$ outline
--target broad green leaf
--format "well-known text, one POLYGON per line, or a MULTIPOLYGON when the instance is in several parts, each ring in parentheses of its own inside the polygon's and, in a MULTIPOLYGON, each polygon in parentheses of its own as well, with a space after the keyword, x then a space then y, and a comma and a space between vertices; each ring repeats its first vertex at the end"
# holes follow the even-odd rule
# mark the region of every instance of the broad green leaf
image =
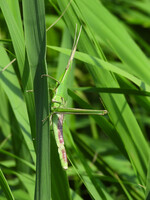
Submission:
POLYGON ((44 0, 37 0, 39 1, 34 0, 30 1, 30 0, 23 1, 23 13, 24 19, 25 39, 27 54, 32 75, 32 79, 34 80, 34 94, 35 102, 36 124, 36 138, 35 136, 36 144, 36 179, 35 198, 36 200, 45 199, 51 199, 51 168, 50 161, 51 163, 50 150, 50 136, 49 119, 44 123, 41 121, 49 115, 49 101, 48 86, 48 82, 47 78, 41 78, 41 74, 42 75, 47 73, 47 67, 45 58, 46 54, 46 43, 45 12, 45 8, 44 0))

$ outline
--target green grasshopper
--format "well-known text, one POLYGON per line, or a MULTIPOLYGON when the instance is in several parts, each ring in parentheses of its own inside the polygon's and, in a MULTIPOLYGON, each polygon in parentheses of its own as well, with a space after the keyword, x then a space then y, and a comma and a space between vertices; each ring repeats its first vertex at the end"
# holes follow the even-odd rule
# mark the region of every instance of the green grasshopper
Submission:
MULTIPOLYGON (((64 86, 65 85, 66 85, 73 60, 74 56, 77 46, 81 32, 82 28, 82 26, 79 31, 79 33, 77 39, 76 38, 76 33, 75 31, 75 36, 74 43, 70 58, 68 62, 67 66, 63 74, 58 82, 57 86, 54 91, 55 91, 55 93, 52 99, 52 105, 50 118, 50 122, 52 122, 52 125, 55 137, 56 143, 57 143, 60 160, 63 168, 67 170, 68 166, 67 156, 64 144, 63 134, 63 130, 64 114, 70 114, 89 115, 103 115, 107 113, 107 110, 92 110, 88 109, 70 108, 66 108, 65 105, 67 101, 67 95, 68 97, 67 91, 64 86)), ((47 76, 51 78, 53 78, 51 76, 43 74, 42 76, 47 76)))

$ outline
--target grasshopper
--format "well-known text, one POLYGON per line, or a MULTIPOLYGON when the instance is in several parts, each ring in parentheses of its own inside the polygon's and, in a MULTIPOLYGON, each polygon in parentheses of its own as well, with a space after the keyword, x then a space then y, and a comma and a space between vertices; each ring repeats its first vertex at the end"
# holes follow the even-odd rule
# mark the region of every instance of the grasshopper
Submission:
MULTIPOLYGON (((54 93, 55 93, 52 99, 52 104, 51 108, 50 121, 52 124, 53 130, 55 137, 56 143, 58 147, 59 156, 60 158, 61 164, 64 169, 66 169, 68 168, 68 164, 66 150, 64 144, 63 134, 63 130, 64 114, 70 114, 89 115, 103 115, 107 113, 107 110, 92 110, 88 109, 70 108, 66 108, 65 105, 67 101, 67 95, 68 97, 67 91, 64 86, 66 84, 69 74, 73 60, 74 56, 77 46, 81 32, 82 28, 82 26, 81 25, 77 39, 76 38, 76 34, 77 30, 75 33, 75 37, 73 46, 70 58, 64 72, 59 81, 57 81, 57 85, 55 89, 54 88, 54 93)), ((47 76, 51 78, 53 78, 51 76, 44 74, 41 76, 47 76)))

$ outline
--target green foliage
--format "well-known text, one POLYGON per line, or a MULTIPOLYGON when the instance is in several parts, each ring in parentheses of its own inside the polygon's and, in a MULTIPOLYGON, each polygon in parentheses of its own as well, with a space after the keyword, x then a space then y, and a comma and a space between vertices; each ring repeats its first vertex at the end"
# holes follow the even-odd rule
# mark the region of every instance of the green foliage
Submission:
POLYGON ((104 200, 115 199, 122 200, 127 199, 140 200, 149 199, 150 193, 150 179, 149 144, 150 121, 149 117, 150 105, 150 74, 149 55, 150 51, 149 42, 149 27, 150 4, 148 0, 135 0, 131 1, 123 0, 108 1, 104 0, 73 0, 64 15, 55 26, 46 32, 47 28, 58 18, 65 9, 70 0, 54 0, 44 1, 27 0, 23 1, 13 0, 0 0, 0 6, 1 10, 0 17, 1 22, 0 27, 0 199, 37 199, 41 200, 56 199, 89 199, 104 200), (79 28, 82 24, 82 30, 74 62, 68 78, 68 84, 63 86, 69 97, 66 107, 89 109, 106 109, 109 113, 105 116, 77 116, 65 115, 64 137, 69 163, 69 168, 66 172, 61 167, 56 144, 49 121, 42 122, 49 114, 51 110, 51 90, 55 89, 56 82, 40 75, 47 73, 59 80, 64 71, 71 52, 76 24, 79 28))

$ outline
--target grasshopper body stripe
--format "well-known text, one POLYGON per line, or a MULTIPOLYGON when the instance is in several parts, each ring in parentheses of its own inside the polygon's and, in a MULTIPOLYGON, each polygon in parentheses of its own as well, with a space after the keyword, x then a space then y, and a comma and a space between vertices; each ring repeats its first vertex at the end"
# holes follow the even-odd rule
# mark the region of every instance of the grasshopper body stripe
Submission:
POLYGON ((53 127, 56 143, 58 147, 58 151, 61 163, 64 169, 67 169, 68 167, 67 155, 66 152, 64 144, 63 133, 63 125, 64 115, 62 114, 54 114, 53 117, 53 127))
POLYGON ((66 169, 68 169, 68 163, 67 156, 65 148, 61 149, 58 149, 59 152, 60 150, 60 156, 62 161, 60 162, 63 164, 63 168, 66 169))
MULTIPOLYGON (((64 145, 63 134, 63 120, 64 116, 65 115, 61 114, 56 116, 58 116, 58 138, 60 145, 64 145)), ((58 147, 59 147, 59 146, 58 145, 58 147)))

